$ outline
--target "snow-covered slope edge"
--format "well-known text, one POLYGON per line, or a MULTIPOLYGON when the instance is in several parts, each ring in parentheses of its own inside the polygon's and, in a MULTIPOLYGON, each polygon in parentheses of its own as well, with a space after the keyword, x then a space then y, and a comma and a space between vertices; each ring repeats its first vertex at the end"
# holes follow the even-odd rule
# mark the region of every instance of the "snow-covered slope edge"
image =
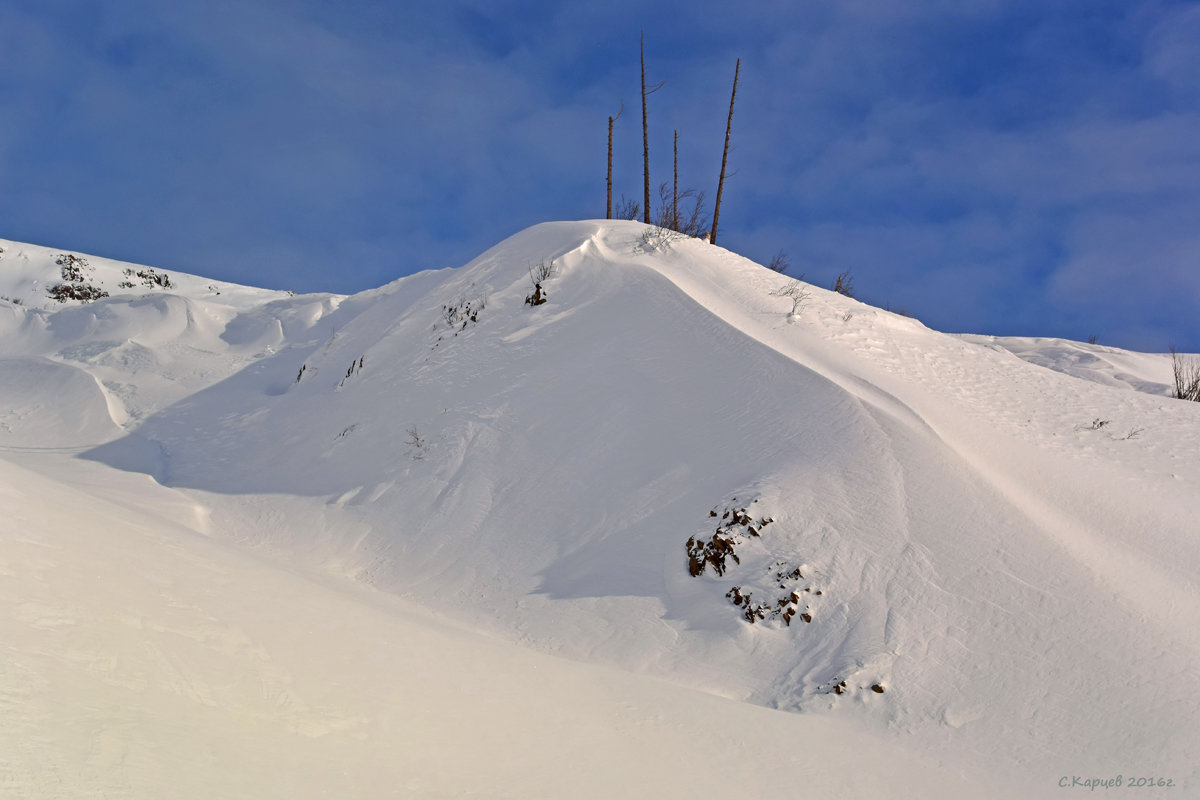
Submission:
POLYGON ((287 292, 269 291, 87 255, 0 240, 0 339, 4 344, 4 379, 0 386, 0 447, 90 447, 135 427, 144 417, 225 378, 282 349, 308 344, 309 338, 326 336, 343 297, 331 294, 296 296, 287 292), (75 288, 52 299, 51 288, 61 285, 75 288), (23 414, 25 408, 43 409, 48 413, 23 414))
POLYGON ((0 457, 0 496, 5 508, 0 543, 0 795, 17 798, 325 798, 329 797, 662 798, 771 793, 791 784, 832 797, 1004 796, 1000 789, 955 775, 932 758, 834 720, 786 715, 690 691, 666 682, 537 654, 431 617, 425 608, 350 586, 306 578, 208 538, 203 509, 141 477, 39 454, 24 467, 0 457), (720 765, 679 769, 695 761, 699 748, 720 765))
POLYGON ((1045 787, 1061 772, 1103 772, 1118 762, 1194 780, 1185 744, 1196 730, 1197 552, 1192 523, 1200 513, 1196 407, 1123 389, 1086 384, 815 288, 794 318, 790 301, 771 294, 786 280, 721 250, 690 241, 647 243, 637 223, 541 225, 510 239, 461 270, 434 274, 363 300, 322 343, 277 353, 157 415, 92 457, 145 472, 204 499, 225 533, 336 569, 545 650, 613 664, 770 705, 849 716, 925 747, 947 748, 982 768, 1002 755, 1004 769, 1045 787), (528 268, 554 261, 546 305, 530 308, 528 268))
POLYGON ((285 296, 289 293, 255 288, 86 254, 0 239, 0 301, 38 309, 53 309, 112 296, 132 297, 168 293, 194 299, 220 299, 221 305, 243 308, 285 296))
POLYGON ((1169 357, 1162 354, 1137 353, 1103 345, 1042 337, 1000 337, 966 334, 959 334, 963 340, 1008 351, 1028 362, 1083 379, 1117 387, 1127 386, 1141 392, 1158 396, 1170 396, 1173 386, 1173 373, 1169 357))

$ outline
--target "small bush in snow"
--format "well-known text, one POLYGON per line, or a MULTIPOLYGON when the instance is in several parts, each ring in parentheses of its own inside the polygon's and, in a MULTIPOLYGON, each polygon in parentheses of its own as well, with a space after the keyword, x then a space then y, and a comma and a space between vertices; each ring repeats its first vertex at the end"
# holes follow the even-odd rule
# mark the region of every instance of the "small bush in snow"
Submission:
POLYGON ((51 286, 47 291, 48 297, 62 303, 72 300, 87 302, 109 296, 108 292, 98 287, 85 282, 84 271, 95 271, 84 258, 71 254, 60 254, 55 263, 60 266, 60 273, 63 282, 51 286))
POLYGON ((641 214, 641 205, 636 201, 629 199, 622 195, 615 207, 613 213, 613 219, 626 220, 637 220, 641 214))
POLYGON ((682 239, 691 238, 686 234, 661 226, 649 225, 644 230, 634 248, 635 253, 647 253, 664 252, 670 250, 673 244, 682 239))
POLYGON ((84 280, 83 271, 92 269, 86 259, 73 254, 60 254, 55 263, 60 266, 62 281, 80 282, 84 280))
POLYGON ((853 288, 853 277, 849 271, 846 271, 837 276, 833 287, 833 291, 853 299, 855 296, 853 288))
POLYGON ((775 254, 767 265, 768 269, 784 275, 791 266, 785 251, 781 250, 775 254))
POLYGON ((530 267, 529 271, 534 283, 538 283, 546 281, 553 277, 557 274, 557 265, 552 258, 548 263, 544 261, 539 263, 536 267, 530 267))
POLYGON ((691 189, 678 193, 668 183, 661 183, 659 189, 659 210, 653 217, 653 224, 659 228, 664 228, 697 239, 706 232, 710 222, 704 212, 705 192, 691 189), (684 213, 680 214, 680 200, 685 204, 684 213), (685 207, 690 201, 691 205, 690 211, 685 207))
POLYGON ((413 425, 407 431, 408 437, 405 444, 412 458, 417 461, 422 460, 426 454, 426 440, 420 436, 417 426, 413 425))
POLYGON ((1200 362, 1185 357, 1178 353, 1175 348, 1171 346, 1170 351, 1172 359, 1174 382, 1174 398, 1200 402, 1200 362))
POLYGON ((131 268, 127 268, 122 272, 127 278, 118 285, 122 288, 133 288, 135 285, 132 280, 133 277, 137 277, 143 285, 153 288, 157 287, 165 289, 173 287, 172 286, 168 273, 160 273, 151 268, 135 271, 131 268))
POLYGON ((793 304, 789 316, 794 317, 798 315, 799 308, 804 301, 809 299, 810 295, 804 288, 804 284, 799 280, 793 280, 772 292, 772 296, 784 297, 790 299, 793 304))
POLYGON ((486 306, 486 295, 482 295, 474 300, 460 299, 455 303, 442 306, 443 317, 448 327, 459 330, 464 330, 469 323, 477 323, 479 314, 486 306))
POLYGON ((84 303, 109 296, 108 292, 95 286, 85 283, 64 283, 56 284, 48 289, 47 293, 50 298, 64 304, 69 300, 76 300, 84 303))
POLYGON ((525 298, 525 304, 532 306, 537 306, 547 302, 548 296, 543 286, 545 282, 554 277, 557 271, 557 266, 552 258, 548 263, 544 261, 535 266, 531 266, 528 268, 533 289, 532 293, 525 298))
MULTIPOLYGON (((456 337, 470 326, 479 322, 480 315, 486 306, 488 298, 487 292, 485 291, 473 299, 467 299, 461 296, 456 302, 442 305, 442 319, 450 331, 438 334, 435 341, 432 345, 432 349, 437 349, 443 342, 456 337)), ((439 324, 435 322, 431 329, 436 333, 439 329, 439 324)))

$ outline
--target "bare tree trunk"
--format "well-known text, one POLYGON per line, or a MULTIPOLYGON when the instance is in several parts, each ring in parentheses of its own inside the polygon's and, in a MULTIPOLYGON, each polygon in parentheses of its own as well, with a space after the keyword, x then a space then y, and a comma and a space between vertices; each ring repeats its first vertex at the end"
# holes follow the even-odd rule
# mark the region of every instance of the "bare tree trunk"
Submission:
POLYGON ((646 85, 644 51, 644 28, 641 37, 640 57, 641 69, 641 90, 643 118, 644 177, 643 219, 646 224, 651 224, 649 154, 648 137, 647 104, 646 97, 662 88, 666 81, 661 81, 648 89, 646 85))
POLYGON ((647 98, 644 56, 644 30, 641 37, 640 53, 641 75, 641 94, 643 117, 644 170, 644 192, 643 211, 644 223, 650 224, 650 188, 647 111, 647 98))
POLYGON ((709 242, 716 245, 719 213, 721 206, 722 195, 730 140, 732 120, 738 77, 740 70, 740 57, 735 65, 735 74, 731 96, 720 175, 714 209, 710 238, 709 242))
POLYGON ((607 165, 607 176, 606 180, 607 184, 606 219, 612 219, 612 154, 613 126, 615 121, 620 117, 623 112, 623 103, 621 108, 615 117, 610 115, 608 118, 608 142, 607 165))
POLYGON ((671 229, 679 231, 678 200, 678 132, 677 128, 674 132, 673 161, 673 187, 672 196, 671 229))
POLYGON ((607 166, 606 185, 607 189, 606 200, 606 219, 612 220, 612 141, 614 117, 610 115, 608 118, 608 135, 607 166))
POLYGON ((608 136, 607 165, 606 186, 607 190, 606 201, 606 219, 612 220, 612 142, 614 117, 610 115, 608 118, 608 136))

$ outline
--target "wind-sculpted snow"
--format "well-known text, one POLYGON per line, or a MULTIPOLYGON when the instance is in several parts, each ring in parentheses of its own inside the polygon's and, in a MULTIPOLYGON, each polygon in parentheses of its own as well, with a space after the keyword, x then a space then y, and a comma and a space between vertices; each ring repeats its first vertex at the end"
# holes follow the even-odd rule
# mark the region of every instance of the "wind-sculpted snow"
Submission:
POLYGON ((1002 797, 998 786, 942 769, 939 759, 837 719, 780 714, 628 672, 555 658, 488 637, 413 603, 279 567, 220 541, 201 506, 140 476, 41 454, 21 466, 0 458, 0 493, 8 510, 0 542, 0 715, 0 794, 16 798, 76 798, 346 797, 681 798, 773 794, 783 781, 829 797, 1002 797), (717 769, 679 769, 696 758, 697 749, 741 753, 717 769))
POLYGON ((94 444, 115 438, 122 433, 119 422, 123 420, 123 408, 113 400, 91 374, 81 369, 39 357, 0 358, 0 374, 5 377, 0 383, 0 440, 6 447, 50 448, 77 447, 81 444, 94 444))
MULTIPOLYGON (((811 285, 799 304, 779 293, 786 278, 700 241, 671 237, 650 247, 639 223, 549 223, 518 234, 461 269, 421 273, 357 296, 270 297, 234 306, 167 291, 49 310, 0 310, 0 324, 16 332, 6 358, 39 357, 95 378, 119 431, 70 433, 92 461, 147 475, 205 509, 206 533, 321 572, 347 576, 537 650, 666 678, 677 684, 818 718, 832 717, 938 756, 981 783, 994 778, 1028 796, 1054 796, 1062 774, 1161 773, 1181 784, 1197 780, 1189 749, 1200 719, 1196 520, 1200 510, 1200 406, 1144 393, 1163 357, 1107 352, 1114 379, 1084 381, 1038 365, 1032 339, 1020 359, 988 342, 950 336, 811 285), (528 304, 537 267, 552 264, 541 305, 528 304)), ((1064 342, 1047 342, 1046 364, 1062 365, 1064 342)))
POLYGON ((1082 379, 1117 387, 1127 386, 1144 393, 1160 396, 1169 396, 1172 388, 1172 369, 1169 359, 1164 359, 1161 354, 1149 354, 1135 353, 1092 343, 1081 343, 1057 339, 963 335, 964 340, 1008 351, 1029 362, 1082 379))

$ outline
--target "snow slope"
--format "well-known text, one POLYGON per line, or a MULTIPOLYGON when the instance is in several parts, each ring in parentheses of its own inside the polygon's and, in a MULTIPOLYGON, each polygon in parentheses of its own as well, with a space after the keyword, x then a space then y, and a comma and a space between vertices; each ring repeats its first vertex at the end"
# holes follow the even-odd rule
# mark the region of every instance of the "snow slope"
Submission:
POLYGON ((1049 338, 1001 337, 962 335, 963 340, 1006 350, 1031 363, 1083 379, 1118 387, 1127 386, 1146 393, 1162 396, 1170 394, 1173 388, 1173 376, 1170 364, 1162 355, 1137 353, 1106 346, 1049 338))
MULTIPOLYGON (((40 499, 87 488, 87 505, 135 495, 148 538, 120 545, 149 559, 176 546, 180 524, 203 532, 206 562, 248 577, 228 598, 201 593, 213 621, 263 614, 302 663, 309 620, 323 620, 313 651, 352 651, 339 622, 369 607, 372 642, 412 637, 428 643, 431 661, 411 668, 441 686, 477 681, 458 662, 485 657, 521 706, 489 719, 517 718, 520 731, 578 725, 537 704, 542 683, 515 677, 532 666, 562 678, 562 696, 586 707, 595 751, 651 773, 696 748, 715 747, 731 789, 770 774, 772 787, 823 785, 837 797, 1058 795, 1062 777, 1158 776, 1187 788, 1198 781, 1189 745, 1200 733, 1200 601, 1194 577, 1200 567, 1200 406, 1166 398, 1170 359, 1060 341, 952 337, 813 286, 792 316, 784 277, 699 241, 664 238, 636 222, 546 223, 518 234, 461 269, 422 273, 350 298, 225 292, 218 297, 166 290, 40 309, 0 302, 0 396, 12 410, 0 422, 0 449, 26 515, 46 542, 97 511, 57 521, 29 511, 40 499), (663 729, 629 752, 610 733, 650 706, 663 729), (530 307, 531 269, 553 263, 546 305, 530 307), (255 582, 301 581, 304 587, 254 592, 255 582), (346 576, 388 594, 388 600, 342 585, 346 576), (637 698, 613 718, 602 711, 626 693, 637 698), (866 761, 838 761, 841 748, 870 752, 866 761), (739 749, 714 731, 739 730, 739 749)), ((553 767, 575 744, 557 738, 518 750, 547 755, 531 772, 551 783, 501 783, 517 796, 557 796, 571 779, 553 767)), ((306 673, 343 676, 366 696, 385 692, 366 658, 306 673)), ((0 256, 0 294, 44 282, 54 259, 6 274, 13 243, 0 256)), ((217 715, 188 735, 241 727, 238 700, 207 695, 217 715)), ((438 691, 425 707, 426 725, 453 736, 440 716, 478 703, 438 691)), ((122 723, 126 745, 181 711, 150 708, 122 723)), ((486 738, 474 741, 481 784, 506 768, 486 738)), ((639 796, 692 796, 712 783, 659 782, 639 796)), ((419 797, 472 790, 454 782, 412 788, 419 797)), ((233 649, 220 670, 254 670, 254 660, 233 649)), ((64 649, 39 642, 19 652, 62 660, 64 649)), ((37 625, 17 617, 12 641, 31 641, 37 625)), ((5 534, 16 564, 28 557, 15 535, 5 534)), ((71 590, 45 579, 20 593, 71 590)), ((209 646, 193 656, 207 670, 218 660, 209 646)), ((151 787, 145 772, 130 776, 126 787, 151 787)), ((272 734, 262 752, 291 746, 272 734)), ((375 749, 346 750, 373 765, 375 749)), ((286 729, 285 712, 264 717, 286 729)), ((49 742, 39 755, 68 753, 49 742)))
POLYGON ((838 720, 793 717, 683 689, 671 683, 541 655, 448 623, 414 604, 289 572, 205 537, 201 510, 141 476, 113 476, 81 461, 64 463, 36 456, 28 468, 0 459, 0 488, 8 514, 0 551, 0 713, 0 796, 28 798, 496 797, 696 797, 747 792, 761 796, 793 784, 834 796, 963 796, 976 788, 926 755, 865 734, 838 720), (47 503, 66 494, 71 504, 47 503))
MULTIPOLYGON (((89 433, 48 432, 52 439, 67 436, 80 445, 105 441, 134 425, 150 413, 225 378, 277 350, 296 330, 308 330, 336 309, 343 298, 337 295, 309 295, 298 299, 289 294, 241 286, 99 258, 0 240, 0 333, 6 358, 27 360, 23 367, 10 360, 1 391, 38 392, 51 404, 68 403, 71 416, 88 419, 89 433), (92 302, 50 300, 46 288, 65 282, 67 263, 83 278, 78 282, 110 293, 92 302), (100 396, 89 389, 61 392, 17 376, 16 369, 44 372, 52 368, 45 359, 56 363, 54 382, 95 383, 100 396), (141 278, 137 274, 159 276, 168 286, 141 278)), ((10 446, 25 438, 32 445, 52 446, 46 431, 0 418, 0 431, 8 431, 10 446)), ((29 404, 15 397, 7 405, 16 412, 29 404)), ((62 427, 59 423, 44 419, 38 424, 62 427)))
POLYGON ((220 305, 241 308, 250 308, 289 294, 235 284, 99 257, 0 239, 0 294, 8 303, 22 305, 34 309, 56 310, 73 305, 78 301, 60 301, 52 298, 51 291, 55 285, 64 283, 90 287, 111 297, 129 298, 165 294, 194 299, 220 299, 220 305))

